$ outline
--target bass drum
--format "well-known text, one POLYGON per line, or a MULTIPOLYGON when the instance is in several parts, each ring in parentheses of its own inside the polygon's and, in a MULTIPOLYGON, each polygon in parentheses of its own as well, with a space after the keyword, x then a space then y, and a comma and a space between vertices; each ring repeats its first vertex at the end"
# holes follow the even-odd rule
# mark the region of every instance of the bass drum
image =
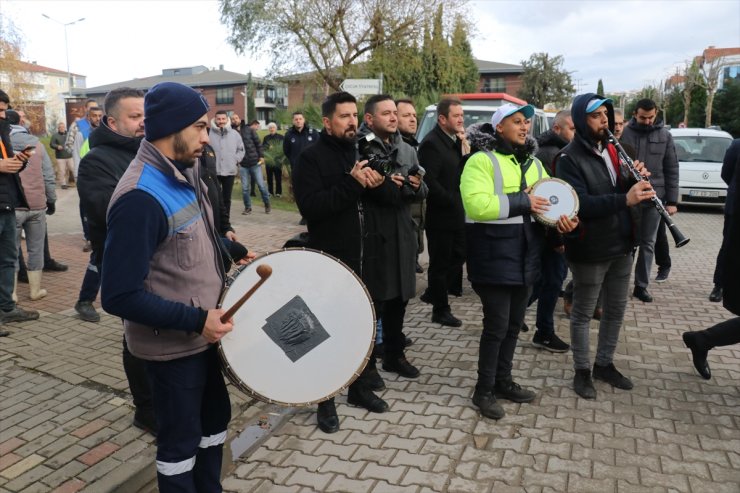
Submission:
POLYGON ((256 272, 258 265, 267 264, 272 268, 272 275, 234 315, 234 329, 219 342, 219 351, 226 376, 239 389, 260 400, 285 406, 309 406, 328 399, 341 392, 359 376, 370 358, 375 337, 375 314, 371 299, 363 283, 345 264, 330 255, 314 250, 301 248, 280 250, 259 257, 230 277, 218 306, 229 309, 260 279, 256 272))

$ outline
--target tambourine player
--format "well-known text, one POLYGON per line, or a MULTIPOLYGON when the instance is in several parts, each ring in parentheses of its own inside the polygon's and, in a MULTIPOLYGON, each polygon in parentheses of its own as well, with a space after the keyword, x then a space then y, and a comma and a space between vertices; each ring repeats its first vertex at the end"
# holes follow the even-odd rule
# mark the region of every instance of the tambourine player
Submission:
MULTIPOLYGON (((534 109, 531 105, 520 106, 509 103, 500 107, 494 114, 490 123, 473 126, 467 131, 473 153, 465 160, 460 183, 460 189, 466 217, 466 245, 468 277, 483 306, 483 329, 479 346, 478 377, 472 401, 484 417, 499 419, 506 415, 497 398, 523 403, 532 402, 536 394, 513 381, 512 370, 514 353, 531 291, 540 269, 541 253, 545 245, 545 228, 531 216, 546 212, 550 205, 548 199, 531 193, 531 187, 538 181, 549 176, 546 169, 535 156, 536 144, 529 131, 534 109)), ((555 226, 560 233, 571 232, 578 224, 578 219, 561 215, 555 226)))

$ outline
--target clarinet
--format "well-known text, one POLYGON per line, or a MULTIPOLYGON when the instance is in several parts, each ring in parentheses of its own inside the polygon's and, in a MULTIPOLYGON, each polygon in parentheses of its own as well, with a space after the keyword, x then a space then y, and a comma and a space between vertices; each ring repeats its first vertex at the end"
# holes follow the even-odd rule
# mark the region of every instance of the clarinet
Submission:
MULTIPOLYGON (((675 242, 676 247, 679 248, 687 244, 691 239, 682 234, 657 196, 653 196, 651 200, 658 212, 666 223, 675 242)), ((636 169, 633 161, 628 155, 615 136, 606 128, 609 142, 616 147, 621 163, 625 165, 635 180, 640 181, 645 181, 650 182, 649 178, 640 174, 636 169)))

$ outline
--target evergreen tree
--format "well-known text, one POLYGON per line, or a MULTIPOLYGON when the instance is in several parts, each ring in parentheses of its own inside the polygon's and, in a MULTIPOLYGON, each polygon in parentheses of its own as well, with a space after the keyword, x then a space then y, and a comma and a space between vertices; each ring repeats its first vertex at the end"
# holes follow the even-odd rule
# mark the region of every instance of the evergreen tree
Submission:
POLYGON ((602 95, 604 95, 604 86, 601 78, 598 81, 596 93, 602 95))

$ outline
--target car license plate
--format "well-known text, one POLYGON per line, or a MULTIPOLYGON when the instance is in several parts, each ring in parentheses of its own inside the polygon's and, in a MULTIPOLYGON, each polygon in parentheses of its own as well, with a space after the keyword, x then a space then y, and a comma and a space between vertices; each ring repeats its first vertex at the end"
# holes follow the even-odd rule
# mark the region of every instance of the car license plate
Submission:
POLYGON ((711 198, 715 198, 719 197, 719 192, 717 191, 703 190, 690 190, 689 195, 689 196, 694 197, 711 198))

